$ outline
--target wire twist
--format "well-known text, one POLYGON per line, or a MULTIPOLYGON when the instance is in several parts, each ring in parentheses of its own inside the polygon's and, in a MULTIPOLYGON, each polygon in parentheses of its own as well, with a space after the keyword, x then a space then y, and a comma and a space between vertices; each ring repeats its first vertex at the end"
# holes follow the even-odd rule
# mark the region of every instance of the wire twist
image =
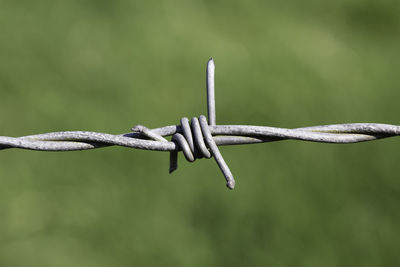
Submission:
MULTIPOLYGON (((185 117, 180 120, 182 133, 176 133, 172 135, 171 141, 175 143, 178 149, 182 151, 187 161, 193 162, 197 159, 204 158, 210 159, 213 155, 226 180, 226 184, 229 189, 233 189, 235 185, 235 180, 230 170, 222 156, 213 138, 208 125, 206 117, 201 114, 199 118, 192 118, 190 124, 188 118, 185 117)), ((141 133, 152 140, 164 142, 169 142, 164 137, 141 125, 138 125, 132 128, 132 131, 141 133)), ((170 164, 169 173, 171 173, 177 169, 178 165, 178 150, 174 150, 170 152, 170 164)))
POLYGON ((208 122, 206 117, 202 115, 192 118, 190 124, 188 118, 182 118, 179 125, 172 125, 154 129, 150 129, 140 124, 132 128, 132 132, 120 135, 83 131, 72 131, 48 133, 18 137, 0 136, 0 150, 12 148, 46 151, 71 151, 92 149, 115 145, 139 149, 170 152, 170 173, 177 169, 178 151, 182 151, 186 159, 191 163, 199 158, 209 158, 214 157, 226 180, 226 184, 229 189, 234 189, 235 181, 219 150, 218 145, 232 145, 270 142, 290 139, 314 142, 344 144, 368 141, 400 135, 400 126, 395 125, 372 123, 358 123, 315 126, 292 129, 263 126, 235 125, 216 125, 215 104, 215 94, 214 75, 215 67, 213 59, 209 59, 207 66, 207 92, 208 122), (172 136, 171 141, 166 140, 165 136, 172 136))

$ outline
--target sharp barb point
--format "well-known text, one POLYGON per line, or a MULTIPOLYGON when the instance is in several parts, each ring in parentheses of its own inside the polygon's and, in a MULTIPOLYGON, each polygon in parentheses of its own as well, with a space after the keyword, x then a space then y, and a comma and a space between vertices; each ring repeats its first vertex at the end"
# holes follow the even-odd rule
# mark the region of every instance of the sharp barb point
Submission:
POLYGON ((170 152, 170 162, 169 173, 174 172, 178 166, 178 151, 182 150, 187 160, 191 161, 203 157, 207 158, 214 157, 226 179, 226 186, 230 189, 235 188, 235 181, 219 151, 217 145, 232 145, 271 142, 290 139, 294 140, 327 143, 345 144, 369 141, 396 136, 400 136, 400 125, 395 125, 372 123, 353 123, 316 126, 291 129, 265 126, 221 125, 216 125, 215 118, 215 99, 214 76, 215 66, 213 58, 210 58, 207 64, 208 120, 209 126, 204 115, 200 116, 200 127, 197 117, 192 121, 190 127, 186 118, 181 121, 186 125, 172 125, 154 129, 149 129, 142 125, 138 125, 132 128, 132 132, 119 135, 85 131, 69 131, 48 133, 17 137, 0 136, 0 150, 14 148, 44 151, 71 151, 95 149, 110 146, 121 146, 130 148, 170 152), (164 137, 173 135, 172 141, 168 141, 164 137))

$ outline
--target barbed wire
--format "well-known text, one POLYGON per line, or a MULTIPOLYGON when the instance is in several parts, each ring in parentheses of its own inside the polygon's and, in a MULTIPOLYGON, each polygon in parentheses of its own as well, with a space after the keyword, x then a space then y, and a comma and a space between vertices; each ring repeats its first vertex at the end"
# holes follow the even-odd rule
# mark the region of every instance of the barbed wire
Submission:
POLYGON ((263 126, 237 125, 216 125, 215 98, 215 86, 214 81, 215 65, 212 57, 207 63, 207 97, 208 119, 203 115, 192 118, 190 122, 187 118, 182 118, 179 125, 172 125, 153 129, 149 129, 141 125, 137 125, 132 128, 132 132, 116 135, 104 133, 85 131, 72 131, 56 132, 17 137, 0 136, 0 150, 14 148, 44 151, 70 151, 94 149, 114 145, 139 149, 170 152, 170 173, 177 169, 177 161, 178 151, 182 151, 186 159, 191 162, 199 158, 209 158, 214 157, 226 180, 228 189, 233 189, 235 185, 235 180, 220 152, 218 146, 229 145, 249 144, 278 141, 290 139, 314 142, 344 144, 368 141, 400 135, 400 126, 394 125, 374 123, 357 123, 324 125, 291 129, 263 126), (172 135, 171 142, 164 138, 172 135))

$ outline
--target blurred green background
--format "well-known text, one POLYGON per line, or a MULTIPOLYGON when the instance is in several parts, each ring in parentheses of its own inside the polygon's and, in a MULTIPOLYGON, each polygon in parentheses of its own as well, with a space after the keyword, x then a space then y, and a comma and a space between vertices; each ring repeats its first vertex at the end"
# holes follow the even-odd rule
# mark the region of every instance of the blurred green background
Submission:
MULTIPOLYGON (((359 0, 307 1, 193 1, 17 0, 0 0, 0 135, 17 136, 64 130, 87 130, 120 134, 139 123, 153 128, 178 123, 182 116, 191 117, 206 113, 205 68, 208 58, 212 56, 216 62, 217 123, 296 127, 349 122, 374 122, 399 124, 400 1, 363 1, 359 0)), ((52 153, 18 150, 0 150, 0 266, 292 266, 399 266, 400 222, 399 138, 391 138, 374 142, 346 145, 335 145, 290 141, 244 146, 221 147, 221 151, 237 180, 237 189, 229 191, 214 160, 201 160, 189 165, 181 155, 178 172, 168 176, 168 154, 115 147, 80 152, 52 153)))

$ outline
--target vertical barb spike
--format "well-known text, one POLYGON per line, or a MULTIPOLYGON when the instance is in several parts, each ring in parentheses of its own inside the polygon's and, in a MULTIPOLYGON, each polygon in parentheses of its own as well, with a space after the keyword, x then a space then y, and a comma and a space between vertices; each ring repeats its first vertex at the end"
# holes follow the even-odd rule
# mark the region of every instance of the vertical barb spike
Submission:
POLYGON ((169 172, 170 174, 175 171, 178 167, 178 151, 171 151, 170 154, 170 159, 169 172))
POLYGON ((209 125, 216 125, 216 121, 215 100, 215 84, 214 80, 215 68, 215 64, 213 58, 210 58, 207 64, 206 78, 207 82, 207 99, 208 119, 209 125))

